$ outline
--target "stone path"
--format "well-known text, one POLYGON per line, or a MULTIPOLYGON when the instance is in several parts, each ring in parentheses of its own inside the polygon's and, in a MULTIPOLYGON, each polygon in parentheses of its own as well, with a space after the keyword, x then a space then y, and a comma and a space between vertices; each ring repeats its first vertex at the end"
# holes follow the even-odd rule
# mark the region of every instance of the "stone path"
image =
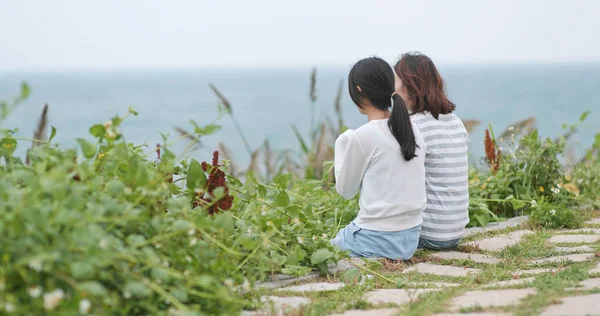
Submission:
MULTIPOLYGON (((466 252, 456 251, 443 251, 430 253, 428 257, 418 259, 432 262, 421 262, 404 266, 400 263, 397 270, 390 270, 386 281, 378 277, 380 272, 371 272, 372 266, 365 266, 369 260, 355 258, 342 260, 330 268, 332 275, 326 283, 324 279, 314 281, 320 277, 316 273, 300 278, 294 278, 282 275, 276 276, 277 280, 257 285, 263 289, 269 289, 270 294, 262 297, 265 307, 262 311, 244 312, 243 315, 272 315, 273 310, 276 315, 302 315, 301 310, 320 298, 336 294, 332 292, 356 293, 362 302, 360 308, 355 304, 341 305, 336 309, 340 312, 329 314, 340 316, 376 316, 401 315, 408 304, 428 304, 443 294, 443 313, 432 314, 438 316, 466 315, 479 316, 495 316, 512 315, 517 308, 530 306, 531 296, 544 295, 545 282, 536 282, 537 278, 549 278, 575 264, 586 265, 589 277, 573 287, 564 289, 564 298, 551 300, 537 309, 545 316, 562 315, 600 315, 600 293, 600 273, 600 228, 587 228, 551 232, 542 256, 522 260, 517 263, 520 270, 510 271, 513 261, 500 259, 500 255, 506 256, 506 252, 501 251, 523 242, 524 238, 535 233, 529 230, 518 230, 464 243, 466 252), (363 268, 370 272, 359 284, 347 284, 337 281, 343 272, 354 267, 366 274, 363 268), (388 280, 405 279, 396 289, 388 280), (495 278, 494 271, 505 271, 495 278), (513 273, 506 278, 506 270, 513 273)), ((501 224, 469 230, 467 235, 503 229, 517 226, 523 222, 523 217, 501 224)), ((600 225, 600 218, 586 222, 586 225, 600 225)), ((311 315, 319 312, 310 311, 311 315)))
POLYGON ((515 245, 521 241, 523 237, 534 233, 528 230, 523 230, 514 232, 504 235, 488 238, 478 241, 467 243, 464 244, 472 247, 478 246, 480 250, 493 252, 495 251, 499 251, 513 245, 515 245))

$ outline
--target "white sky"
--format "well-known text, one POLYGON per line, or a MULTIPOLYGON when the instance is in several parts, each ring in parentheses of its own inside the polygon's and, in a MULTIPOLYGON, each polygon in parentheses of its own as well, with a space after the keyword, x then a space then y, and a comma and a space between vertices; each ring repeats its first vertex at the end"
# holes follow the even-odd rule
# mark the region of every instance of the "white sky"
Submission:
POLYGON ((394 62, 399 54, 411 50, 419 50, 429 55, 437 62, 453 63, 554 62, 600 62, 600 0, 444 0, 414 1, 303 0, 297 1, 275 0, 162 0, 0 0, 0 70, 15 69, 79 69, 96 68, 266 66, 348 65, 363 57, 377 55, 394 62))

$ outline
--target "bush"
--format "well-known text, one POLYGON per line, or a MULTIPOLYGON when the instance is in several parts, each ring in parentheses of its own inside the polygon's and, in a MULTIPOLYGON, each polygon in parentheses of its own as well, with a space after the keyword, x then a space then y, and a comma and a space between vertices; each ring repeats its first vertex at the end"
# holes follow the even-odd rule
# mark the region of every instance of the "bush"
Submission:
POLYGON ((579 228, 583 223, 582 216, 571 207, 563 204, 548 203, 543 200, 536 202, 536 200, 532 200, 531 205, 531 209, 530 220, 532 224, 552 229, 561 228, 579 228))
POLYGON ((263 280, 270 274, 280 272, 303 275, 315 268, 327 274, 328 265, 336 262, 341 255, 328 243, 333 234, 356 215, 356 201, 346 201, 330 189, 331 184, 319 180, 290 183, 289 176, 283 175, 266 185, 249 178, 244 184, 232 177, 225 178, 226 168, 219 163, 217 153, 212 165, 191 160, 177 161, 166 144, 155 148, 161 159, 149 161, 144 147, 126 143, 118 130, 123 117, 116 117, 107 123, 95 125, 89 130, 97 141, 77 139, 82 151, 60 149, 46 144, 35 147, 28 155, 31 163, 25 164, 11 155, 19 140, 6 131, 2 143, 15 145, 3 151, 4 165, 0 165, 0 256, 0 305, 18 314, 40 314, 48 312, 64 315, 92 312, 96 314, 153 314, 160 315, 204 312, 216 314, 230 314, 254 305, 255 301, 248 291, 253 282, 263 280))

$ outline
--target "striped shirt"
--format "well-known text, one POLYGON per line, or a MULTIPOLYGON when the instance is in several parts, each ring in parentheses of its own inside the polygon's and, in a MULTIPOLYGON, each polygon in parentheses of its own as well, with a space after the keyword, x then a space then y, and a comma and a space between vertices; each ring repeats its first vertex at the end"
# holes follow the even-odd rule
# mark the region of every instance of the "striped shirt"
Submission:
POLYGON ((435 241, 447 241, 461 238, 469 221, 468 152, 469 135, 459 117, 453 114, 440 114, 438 121, 427 111, 423 113, 414 113, 411 117, 412 121, 417 125, 424 139, 426 156, 425 157, 427 206, 423 214, 421 237, 435 241))

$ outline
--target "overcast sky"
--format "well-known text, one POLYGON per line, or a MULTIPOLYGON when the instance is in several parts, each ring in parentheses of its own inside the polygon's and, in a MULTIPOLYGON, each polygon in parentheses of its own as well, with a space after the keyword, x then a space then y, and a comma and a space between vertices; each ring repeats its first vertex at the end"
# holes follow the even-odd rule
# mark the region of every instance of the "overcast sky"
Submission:
POLYGON ((100 68, 266 66, 348 65, 362 57, 378 55, 393 63, 400 53, 419 49, 441 63, 568 62, 600 62, 600 0, 466 0, 410 1, 306 0, 296 1, 274 0, 168 0, 53 0, 0 0, 0 70, 15 69, 77 69, 100 68))

